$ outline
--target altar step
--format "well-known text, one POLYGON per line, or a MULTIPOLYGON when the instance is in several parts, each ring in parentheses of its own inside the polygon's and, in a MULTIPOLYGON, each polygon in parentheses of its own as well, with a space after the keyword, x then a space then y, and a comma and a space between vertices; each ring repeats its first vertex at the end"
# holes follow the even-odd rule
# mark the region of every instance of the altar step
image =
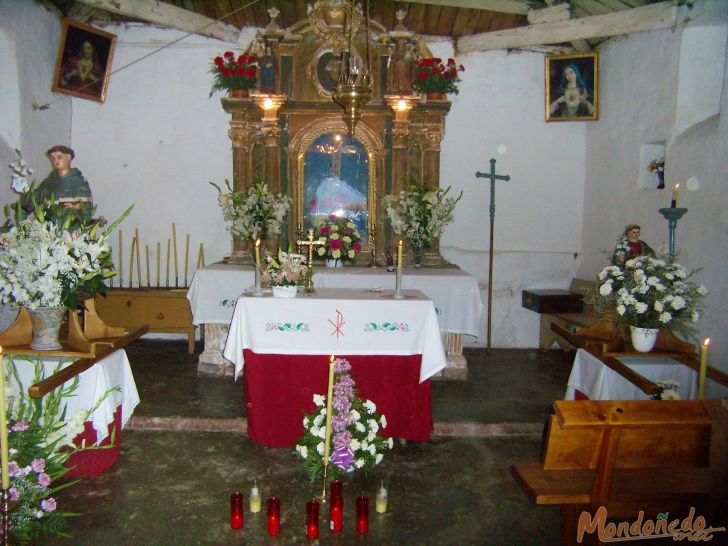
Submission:
MULTIPOLYGON (((125 430, 146 431, 203 432, 223 432, 237 434, 246 434, 247 424, 247 418, 160 417, 133 416, 126 425, 125 430)), ((491 423, 447 422, 434 424, 433 437, 467 437, 476 438, 507 437, 529 435, 541 435, 544 422, 528 423, 491 423)))

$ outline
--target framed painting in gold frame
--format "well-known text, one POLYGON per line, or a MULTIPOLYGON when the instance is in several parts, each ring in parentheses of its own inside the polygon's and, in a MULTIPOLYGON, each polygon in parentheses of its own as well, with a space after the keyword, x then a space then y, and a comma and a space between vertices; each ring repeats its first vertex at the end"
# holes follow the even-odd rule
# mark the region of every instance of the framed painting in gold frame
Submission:
POLYGON ((59 45, 51 90, 57 92, 101 102, 105 100, 106 92, 109 79, 116 40, 116 36, 87 25, 66 19, 64 21, 59 45))
POLYGON ((545 57, 545 118, 547 122, 554 121, 589 121, 598 120, 598 97, 599 59, 597 51, 582 53, 562 55, 550 55, 545 57))

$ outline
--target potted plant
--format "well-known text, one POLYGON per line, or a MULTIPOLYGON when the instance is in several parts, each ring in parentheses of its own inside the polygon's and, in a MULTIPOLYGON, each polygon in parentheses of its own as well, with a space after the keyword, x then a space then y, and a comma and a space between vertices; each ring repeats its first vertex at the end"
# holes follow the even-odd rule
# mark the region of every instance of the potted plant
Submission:
POLYGON ((439 236, 446 225, 453 220, 455 206, 462 196, 462 192, 457 198, 447 197, 451 187, 428 191, 422 186, 412 185, 408 191, 401 191, 399 195, 387 195, 382 200, 382 205, 386 216, 390 219, 393 232, 405 238, 413 249, 416 268, 420 266, 423 250, 431 245, 434 240, 439 236))
POLYGON ((224 193, 221 188, 212 182, 210 182, 219 192, 218 200, 223 212, 224 219, 230 223, 226 229, 235 237, 254 240, 259 239, 270 239, 280 234, 283 220, 288 212, 291 202, 290 198, 280 194, 274 195, 268 188, 267 184, 261 181, 254 183, 247 191, 234 191, 229 180, 226 179, 225 183, 228 191, 224 193))
POLYGON ((638 256, 625 262, 623 266, 611 265, 604 268, 598 275, 598 287, 594 294, 594 307, 599 311, 612 313, 621 326, 629 327, 633 346, 638 352, 649 352, 654 345, 659 330, 673 326, 684 327, 685 323, 695 323, 699 317, 700 300, 707 292, 704 286, 695 284, 689 280, 692 275, 681 264, 648 256, 638 256))
POLYGON ((353 261, 358 253, 362 251, 361 242, 361 237, 354 223, 349 220, 345 217, 340 217, 333 214, 327 217, 317 230, 319 241, 326 243, 318 247, 316 251, 319 257, 326 259, 327 263, 327 267, 341 267, 345 261, 353 261))
POLYGON ((442 100, 443 94, 450 93, 458 94, 458 89, 457 84, 461 81, 458 77, 458 72, 463 72, 465 69, 462 64, 458 65, 452 57, 447 60, 447 64, 443 64, 442 59, 438 58, 422 58, 414 61, 414 67, 415 78, 413 86, 417 93, 426 93, 428 100, 442 100))
POLYGON ((258 59, 254 56, 243 53, 236 58, 232 51, 227 51, 221 56, 219 55, 214 58, 210 72, 214 75, 213 84, 209 95, 211 98, 216 91, 227 91, 231 97, 244 98, 248 96, 249 89, 253 88, 256 84, 257 79, 258 59))
MULTIPOLYGON (((393 448, 393 439, 380 436, 381 430, 387 427, 386 417, 378 412, 375 403, 369 400, 363 400, 356 396, 355 384, 350 374, 352 365, 345 359, 337 359, 334 363, 334 379, 331 416, 330 455, 328 475, 331 479, 360 470, 367 472, 382 461, 385 450, 393 448)), ((316 407, 312 413, 304 415, 304 434, 295 447, 295 453, 302 459, 306 473, 310 481, 323 476, 323 457, 325 452, 327 401, 324 395, 314 394, 313 401, 316 407)))
POLYGON ((267 285, 272 287, 274 297, 295 297, 297 293, 297 286, 304 286, 310 278, 312 273, 307 266, 305 257, 299 254, 287 253, 279 249, 277 258, 273 258, 270 254, 266 256, 267 267, 262 274, 262 281, 267 285))

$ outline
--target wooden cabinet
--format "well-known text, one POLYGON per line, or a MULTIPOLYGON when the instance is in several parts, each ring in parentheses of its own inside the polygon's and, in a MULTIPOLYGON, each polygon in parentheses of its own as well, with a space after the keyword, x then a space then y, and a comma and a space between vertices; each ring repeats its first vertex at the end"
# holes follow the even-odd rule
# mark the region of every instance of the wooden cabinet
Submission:
POLYGON ((158 289, 152 288, 132 289, 112 289, 108 290, 106 297, 100 295, 96 297, 95 302, 97 312, 104 322, 112 326, 120 326, 126 328, 148 324, 150 333, 186 333, 188 337, 188 350, 191 355, 194 351, 195 334, 189 302, 186 297, 187 289, 158 289))

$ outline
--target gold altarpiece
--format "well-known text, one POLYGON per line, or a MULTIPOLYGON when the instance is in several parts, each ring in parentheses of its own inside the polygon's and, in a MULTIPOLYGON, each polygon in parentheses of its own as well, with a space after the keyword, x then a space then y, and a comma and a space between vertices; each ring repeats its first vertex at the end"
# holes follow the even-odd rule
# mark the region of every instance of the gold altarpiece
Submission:
MULTIPOLYGON (((334 207, 344 207, 350 215, 354 207, 365 246, 356 263, 363 265, 372 261, 369 231, 373 226, 379 262, 387 248, 393 247, 392 235, 381 209, 380 198, 415 184, 431 189, 439 188, 440 143, 445 133, 445 118, 451 105, 447 100, 430 101, 411 93, 413 58, 431 56, 425 45, 403 26, 401 15, 397 27, 390 32, 374 21, 369 21, 369 55, 373 86, 372 99, 363 109, 352 140, 348 135, 342 116, 343 111, 330 97, 336 84, 341 48, 347 49, 349 25, 353 25, 350 57, 354 63, 364 63, 366 58, 366 36, 362 12, 345 0, 318 0, 306 17, 285 30, 276 25, 277 9, 270 9, 271 20, 267 28, 256 36, 248 50, 261 58, 260 85, 248 98, 222 98, 222 106, 231 117, 229 133, 232 143, 234 190, 246 190, 253 182, 264 180, 272 191, 292 197, 292 205, 285 232, 278 240, 265 242, 270 252, 296 238, 301 230, 311 226, 315 214, 322 214, 334 207)), ((234 239, 230 263, 250 263, 250 241, 234 239)), ((444 265, 437 241, 424 256, 423 264, 444 265)))

